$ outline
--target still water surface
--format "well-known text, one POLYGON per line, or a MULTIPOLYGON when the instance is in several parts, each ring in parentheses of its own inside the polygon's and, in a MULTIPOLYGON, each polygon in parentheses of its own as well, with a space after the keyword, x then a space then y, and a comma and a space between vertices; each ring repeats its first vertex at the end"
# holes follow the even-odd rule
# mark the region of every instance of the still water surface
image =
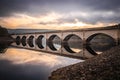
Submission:
POLYGON ((5 80, 48 80, 48 76, 50 76, 51 72, 59 68, 69 65, 77 63, 83 61, 81 60, 75 59, 64 57, 53 55, 46 53, 34 51, 22 49, 9 48, 5 54, 1 54, 0 57, 0 67, 1 65, 0 71, 0 75, 2 75, 1 79, 2 77, 5 80))

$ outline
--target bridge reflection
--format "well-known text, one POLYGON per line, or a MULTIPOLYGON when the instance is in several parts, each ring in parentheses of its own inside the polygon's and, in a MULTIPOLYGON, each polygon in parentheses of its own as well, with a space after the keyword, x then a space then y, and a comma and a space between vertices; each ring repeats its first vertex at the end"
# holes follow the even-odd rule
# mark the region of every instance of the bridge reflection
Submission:
MULTIPOLYGON (((49 38, 47 43, 50 49, 54 51, 56 51, 60 49, 61 47, 61 43, 63 46, 68 52, 73 53, 80 53, 82 51, 83 47, 83 42, 81 38, 73 34, 70 34, 72 35, 68 35, 62 42, 61 40, 58 36, 54 35, 49 38)), ((109 49, 112 47, 116 46, 116 41, 111 37, 107 35, 103 34, 96 34, 92 36, 87 39, 86 49, 92 53, 92 54, 97 55, 95 54, 100 54, 100 53, 109 49)), ((26 36, 23 36, 20 40, 20 36, 17 36, 16 39, 16 45, 20 45, 20 43, 24 46, 26 46, 27 42, 30 47, 34 47, 34 41, 33 43, 34 36, 30 36, 27 41, 26 36)), ((44 36, 40 35, 42 36, 39 36, 36 40, 36 46, 37 44, 40 49, 41 49, 45 48, 46 44, 46 38, 45 40, 44 36)))
POLYGON ((55 31, 40 33, 32 33, 34 34, 29 33, 23 34, 13 34, 12 37, 14 38, 15 42, 16 43, 10 44, 13 46, 22 48, 35 50, 42 51, 46 52, 53 53, 60 55, 69 56, 79 58, 90 58, 94 56, 103 52, 104 51, 108 50, 113 47, 117 45, 119 45, 120 40, 120 36, 119 34, 120 30, 119 26, 115 27, 112 27, 100 28, 77 30, 73 30, 59 31, 55 31))

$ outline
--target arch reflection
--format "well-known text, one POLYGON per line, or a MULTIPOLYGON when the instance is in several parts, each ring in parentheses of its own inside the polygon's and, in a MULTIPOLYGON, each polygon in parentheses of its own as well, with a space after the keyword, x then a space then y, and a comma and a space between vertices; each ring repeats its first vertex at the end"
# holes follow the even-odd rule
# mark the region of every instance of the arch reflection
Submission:
POLYGON ((89 37, 86 42, 89 44, 86 46, 86 47, 89 52, 94 55, 101 54, 102 52, 107 50, 111 48, 116 45, 116 43, 114 39, 110 36, 102 33, 97 33, 99 34, 95 34, 89 37))
POLYGON ((23 46, 26 46, 26 36, 23 36, 21 40, 23 46))
POLYGON ((48 39, 48 45, 51 50, 56 51, 60 49, 61 47, 61 41, 60 37, 57 36, 57 35, 53 35, 49 37, 51 38, 48 39))
POLYGON ((46 46, 46 40, 44 36, 42 35, 41 35, 37 38, 36 42, 37 46, 41 49, 45 48, 46 46))
POLYGON ((69 52, 72 53, 78 53, 82 51, 83 43, 82 44, 82 39, 78 36, 74 34, 69 34, 71 35, 66 36, 64 40, 63 41, 64 48, 69 52))
POLYGON ((20 45, 20 36, 17 36, 15 42, 16 40, 16 44, 19 45, 20 45))
POLYGON ((28 44, 30 47, 34 47, 34 42, 33 44, 34 38, 34 36, 30 36, 28 39, 28 44))

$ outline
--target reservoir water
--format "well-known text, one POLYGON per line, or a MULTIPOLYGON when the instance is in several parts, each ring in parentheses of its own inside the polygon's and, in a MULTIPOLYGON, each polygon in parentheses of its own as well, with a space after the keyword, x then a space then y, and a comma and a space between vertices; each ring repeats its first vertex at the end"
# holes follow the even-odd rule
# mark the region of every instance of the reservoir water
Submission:
POLYGON ((9 48, 6 53, 0 55, 0 75, 2 76, 3 80, 48 80, 49 75, 50 77, 51 72, 59 68, 69 65, 77 63, 83 61, 81 60, 69 58, 53 55, 46 53, 34 51, 22 49, 10 48, 9 48))

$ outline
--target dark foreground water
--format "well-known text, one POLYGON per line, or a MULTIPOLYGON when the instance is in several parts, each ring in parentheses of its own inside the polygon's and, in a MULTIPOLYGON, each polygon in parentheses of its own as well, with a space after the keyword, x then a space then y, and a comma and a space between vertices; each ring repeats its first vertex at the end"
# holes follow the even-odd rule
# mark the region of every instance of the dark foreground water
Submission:
POLYGON ((75 59, 63 57, 49 54, 41 52, 33 51, 29 50, 19 49, 9 48, 5 54, 0 54, 0 80, 48 80, 48 76, 50 76, 51 72, 61 67, 62 67, 76 63, 83 61, 81 60, 75 59))

